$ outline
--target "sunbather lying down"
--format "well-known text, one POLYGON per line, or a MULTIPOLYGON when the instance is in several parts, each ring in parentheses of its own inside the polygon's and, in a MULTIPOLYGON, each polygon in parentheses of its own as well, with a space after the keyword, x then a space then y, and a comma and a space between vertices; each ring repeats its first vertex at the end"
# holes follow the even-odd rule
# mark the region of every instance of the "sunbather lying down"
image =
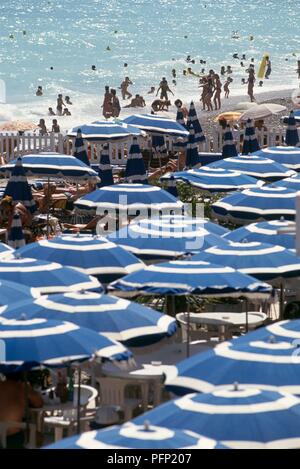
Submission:
POLYGON ((70 230, 75 232, 88 231, 95 233, 99 235, 104 235, 116 231, 120 228, 127 226, 130 222, 133 217, 129 217, 126 219, 117 220, 115 217, 107 215, 100 215, 96 216, 86 224, 73 224, 63 223, 63 229, 70 230))
POLYGON ((148 181, 152 181, 156 180, 162 176, 164 174, 169 172, 173 172, 177 170, 178 166, 178 164, 177 160, 169 160, 168 163, 155 171, 148 176, 148 181))

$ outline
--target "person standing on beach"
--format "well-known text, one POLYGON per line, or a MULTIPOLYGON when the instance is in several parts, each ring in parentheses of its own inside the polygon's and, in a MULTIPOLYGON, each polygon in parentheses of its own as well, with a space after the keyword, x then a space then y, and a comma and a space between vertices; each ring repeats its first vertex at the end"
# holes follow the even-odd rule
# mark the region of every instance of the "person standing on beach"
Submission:
POLYGON ((116 90, 115 89, 111 89, 112 101, 112 117, 116 118, 119 117, 121 109, 120 103, 118 98, 116 94, 116 90))
POLYGON ((63 101, 63 97, 62 94, 59 94, 57 100, 57 115, 61 116, 62 115, 63 107, 65 107, 65 105, 63 101))
POLYGON ((161 82, 160 82, 156 95, 157 97, 160 90, 160 99, 168 101, 168 92, 170 92, 174 97, 174 94, 169 87, 168 82, 165 77, 163 77, 161 82))
POLYGON ((253 67, 249 68, 249 75, 247 83, 248 83, 248 94, 250 98, 251 102, 255 102, 254 91, 254 84, 256 80, 255 77, 255 71, 253 67))
POLYGON ((218 74, 215 74, 215 92, 213 100, 215 106, 215 110, 221 109, 221 98, 222 84, 220 80, 220 78, 218 74))
POLYGON ((271 66, 271 61, 269 56, 267 56, 266 59, 266 68, 265 79, 269 79, 272 69, 271 66))
POLYGON ((229 85, 231 83, 231 79, 229 78, 228 78, 225 83, 223 89, 224 87, 225 97, 227 100, 229 97, 230 92, 229 85))
POLYGON ((129 85, 131 85, 133 84, 129 77, 125 77, 125 80, 121 83, 120 87, 122 95, 122 99, 125 100, 126 98, 130 99, 132 96, 132 95, 128 90, 129 85))
POLYGON ((113 112, 112 105, 112 99, 113 97, 109 89, 109 86, 105 86, 105 91, 104 98, 102 106, 103 110, 103 115, 106 119, 111 117, 113 112))

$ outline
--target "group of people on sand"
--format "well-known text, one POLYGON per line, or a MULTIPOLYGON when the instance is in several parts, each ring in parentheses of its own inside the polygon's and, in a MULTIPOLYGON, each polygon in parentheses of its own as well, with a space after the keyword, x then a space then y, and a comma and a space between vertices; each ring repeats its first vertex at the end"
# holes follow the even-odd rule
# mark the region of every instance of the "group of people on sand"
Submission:
MULTIPOLYGON (((45 121, 44 119, 40 119, 38 126, 40 135, 47 135, 48 133, 48 132, 45 121)), ((51 132, 54 133, 60 133, 60 127, 56 118, 52 120, 52 125, 51 132)))
POLYGON ((102 112, 103 116, 107 119, 111 117, 117 118, 120 114, 121 108, 119 100, 118 96, 117 98, 116 90, 112 88, 110 90, 109 86, 105 86, 105 90, 103 102, 102 107, 102 112))
MULTIPOLYGON (((62 94, 58 94, 57 98, 56 113, 54 111, 52 107, 48 107, 48 114, 49 116, 53 116, 57 115, 58 116, 71 116, 71 112, 67 106, 71 106, 73 104, 69 96, 65 96, 65 102, 62 94)), ((36 96, 39 97, 43 96, 44 94, 42 86, 38 86, 36 93, 36 96)))
POLYGON ((218 110, 221 109, 221 98, 222 86, 225 93, 225 98, 228 98, 230 93, 229 85, 233 80, 229 77, 223 86, 219 75, 214 72, 214 70, 210 70, 208 75, 204 77, 200 78, 199 85, 202 90, 200 101, 202 101, 202 107, 203 111, 207 110, 208 111, 218 110), (214 103, 214 108, 212 107, 214 103))

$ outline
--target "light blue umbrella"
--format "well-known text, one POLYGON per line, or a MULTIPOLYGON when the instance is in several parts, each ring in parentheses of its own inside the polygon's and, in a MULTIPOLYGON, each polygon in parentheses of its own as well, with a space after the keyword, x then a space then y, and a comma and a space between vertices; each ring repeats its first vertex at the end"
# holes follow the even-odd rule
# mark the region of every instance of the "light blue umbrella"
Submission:
POLYGON ((175 210, 179 211, 183 204, 166 191, 157 186, 137 184, 122 184, 117 184, 100 188, 77 200, 74 205, 79 209, 84 210, 97 210, 98 208, 103 210, 114 209, 124 209, 141 210, 145 209, 158 210, 175 210))
POLYGON ((253 153, 259 150, 260 150, 260 148, 256 135, 255 128, 251 119, 248 119, 247 123, 246 124, 246 128, 244 137, 242 153, 246 155, 253 153))
POLYGON ((0 317, 0 338, 2 346, 4 342, 5 358, 1 354, 0 367, 0 372, 18 372, 42 366, 49 367, 61 367, 74 362, 78 362, 97 357, 115 361, 127 361, 132 358, 132 353, 119 343, 111 340, 104 336, 88 329, 82 328, 72 323, 56 320, 48 320, 40 318, 28 320, 25 318, 18 320, 10 320, 0 317))
POLYGON ((33 198, 31 188, 27 180, 25 171, 22 165, 22 158, 19 157, 16 162, 15 166, 12 170, 10 178, 6 186, 3 196, 10 196, 15 203, 21 202, 27 209, 32 215, 37 211, 36 203, 33 198))
POLYGON ((81 327, 87 328, 102 334, 109 339, 119 341, 130 347, 143 347, 158 342, 163 338, 173 336, 177 328, 175 319, 145 306, 109 295, 104 295, 93 292, 75 292, 61 295, 43 295, 35 300, 22 301, 8 307, 0 308, 1 316, 10 319, 19 319, 24 313, 27 319, 42 318, 49 320, 56 320, 69 321, 81 327))
POLYGON ((188 142, 186 148, 187 149, 186 154, 186 160, 185 164, 186 168, 192 168, 200 163, 200 158, 198 152, 198 146, 195 140, 195 131, 192 124, 191 124, 189 128, 189 135, 188 142))
POLYGON ((101 153, 98 172, 98 175, 100 179, 100 184, 99 182, 98 187, 109 186, 114 184, 112 169, 110 162, 109 152, 109 148, 108 144, 105 144, 101 153))
POLYGON ((9 254, 14 252, 14 249, 6 244, 1 242, 0 243, 0 258, 7 257, 5 256, 9 255, 9 254))
POLYGON ((39 297, 40 293, 36 289, 12 282, 0 279, 0 306, 8 305, 13 303, 39 297))
POLYGON ((130 138, 132 136, 138 136, 143 134, 138 128, 125 124, 120 121, 115 122, 105 121, 96 121, 91 123, 78 126, 68 131, 68 137, 76 137, 79 129, 80 129, 83 138, 88 141, 103 142, 113 141, 118 140, 130 138))
POLYGON ((291 111, 288 120, 286 134, 285 141, 286 145, 298 147, 300 146, 298 130, 297 129, 295 117, 293 111, 291 111))
POLYGON ((56 262, 65 266, 71 266, 78 269, 87 275, 92 275, 96 277, 103 283, 108 283, 119 278, 142 268, 144 264, 132 254, 104 238, 87 236, 78 236, 63 236, 50 239, 46 239, 33 243, 27 245, 19 251, 20 256, 51 262, 56 262))
POLYGON ((212 204, 212 212, 219 220, 230 220, 237 224, 245 224, 257 221, 266 220, 275 220, 282 217, 288 220, 294 220, 296 214, 295 201, 297 192, 281 187, 271 187, 265 186, 260 188, 247 189, 241 192, 236 192, 212 204))
POLYGON ((266 298, 270 295, 272 288, 265 283, 258 281, 252 277, 238 272, 231 268, 200 261, 189 260, 174 261, 148 266, 136 273, 128 275, 112 283, 109 287, 110 291, 115 291, 119 296, 150 295, 200 295, 204 297, 226 297, 231 296, 235 297, 266 298))
POLYGON ((221 168, 206 167, 205 166, 198 169, 195 169, 167 174, 160 178, 163 181, 167 181, 172 177, 183 181, 190 184, 190 185, 203 191, 216 192, 223 192, 239 190, 254 187, 260 187, 265 183, 250 176, 237 172, 239 171, 228 170, 221 168))
MULTIPOLYGON (((173 145, 173 150, 176 151, 181 151, 185 150, 187 142, 187 138, 182 138, 180 139, 175 141, 173 145)), ((180 108, 178 108, 176 118, 176 122, 182 126, 182 127, 186 128, 186 125, 184 117, 183 112, 180 108)))
POLYGON ((211 247, 197 255, 193 256, 193 260, 200 260, 212 263, 231 267, 241 272, 266 281, 281 278, 296 277, 300 276, 300 258, 290 251, 281 246, 256 242, 244 242, 242 243, 232 242, 226 245, 211 247))
POLYGON ((87 151, 86 151, 83 138, 82 139, 81 129, 78 129, 75 141, 74 148, 74 156, 82 162, 88 166, 90 166, 90 163, 88 158, 87 151))
POLYGON ((277 146, 275 147, 270 147, 264 148, 254 153, 254 155, 265 158, 268 158, 274 161, 291 170, 298 171, 300 170, 300 148, 292 146, 277 146))
POLYGON ((292 222, 282 219, 280 220, 275 220, 267 222, 254 223, 228 232, 224 235, 224 239, 235 242, 241 242, 245 241, 250 242, 259 242, 279 245, 284 247, 287 249, 295 249, 295 235, 291 233, 281 233, 280 230, 283 230, 291 226, 292 222))
POLYGON ((129 154, 127 160, 125 172, 125 181, 129 183, 143 184, 147 184, 148 181, 144 162, 142 154, 139 146, 135 137, 131 146, 130 147, 129 154))
POLYGON ((191 128, 193 128, 195 133, 195 143, 197 144, 205 141, 206 139, 203 132, 201 125, 196 112, 195 106, 193 100, 190 104, 186 127, 189 132, 191 128))
POLYGON ((170 216, 164 216, 160 218, 153 218, 132 223, 116 232, 112 233, 108 236, 109 240, 123 247, 145 261, 152 262, 156 262, 160 260, 167 260, 184 255, 186 253, 197 253, 206 248, 217 245, 223 245, 228 243, 220 236, 223 232, 221 227, 205 220, 170 216), (216 229, 220 228, 219 235, 210 230, 216 229))
POLYGON ((143 420, 147 419, 151 425, 167 425, 173 428, 184 428, 201 434, 213 439, 218 438, 227 448, 238 449, 286 449, 299 448, 300 444, 299 418, 300 414, 300 400, 295 396, 275 390, 271 391, 237 385, 231 385, 226 389, 217 389, 205 394, 190 394, 178 399, 168 402, 137 418, 133 422, 141 425, 143 420))
POLYGON ((147 114, 135 114, 125 118, 123 121, 125 123, 136 127, 147 132, 152 133, 165 135, 169 135, 175 137, 184 137, 188 136, 188 132, 183 126, 172 119, 155 115, 147 114))
POLYGON ((84 433, 79 436, 67 438, 46 447, 46 449, 132 449, 136 450, 145 449, 213 449, 217 447, 217 442, 211 439, 201 437, 200 435, 190 431, 154 426, 150 425, 146 422, 140 426, 129 422, 121 426, 115 426, 99 431, 93 431, 84 433))
MULTIPOLYGON (((235 145, 232 132, 230 127, 231 126, 227 125, 224 134, 224 139, 222 151, 222 157, 225 158, 234 157, 238 156, 236 145, 235 145)), ((230 169, 238 169, 236 168, 227 168, 230 169)))
POLYGON ((15 213, 13 216, 12 222, 10 227, 8 231, 8 239, 7 241, 9 246, 14 249, 18 249, 26 245, 23 231, 21 218, 19 213, 15 213))
POLYGON ((221 168, 229 170, 234 170, 247 175, 263 180, 271 182, 281 179, 285 177, 290 177, 296 174, 295 172, 276 162, 270 159, 255 155, 238 155, 240 156, 225 159, 212 163, 206 166, 213 168, 221 168))
POLYGON ((295 176, 278 181, 271 186, 275 187, 282 187, 295 191, 299 191, 300 189, 300 174, 297 174, 297 176, 295 176))
MULTIPOLYGON (((27 177, 47 177, 62 178, 77 181, 86 181, 93 180, 97 181, 98 177, 96 172, 76 158, 74 156, 56 153, 40 153, 38 154, 23 155, 22 160, 22 165, 25 171, 27 177)), ((9 163, 0 167, 0 174, 9 175, 15 167, 16 160, 14 160, 9 163)))
POLYGON ((87 275, 71 267, 65 267, 59 264, 32 259, 21 258, 16 256, 8 259, 0 259, 0 279, 9 281, 33 288, 43 294, 50 293, 57 293, 82 290, 102 290, 100 283, 96 278, 87 275))
POLYGON ((265 341, 270 341, 274 343, 279 342, 286 342, 290 344, 294 343, 294 344, 299 346, 300 342, 300 320, 294 319, 292 320, 288 320, 276 322, 267 326, 258 329, 246 335, 240 337, 236 339, 236 343, 248 343, 252 341, 262 340, 265 341))
POLYGON ((210 392, 217 386, 230 385, 234 380, 242 384, 267 389, 277 389, 295 394, 300 394, 300 380, 299 376, 300 366, 300 358, 297 345, 293 343, 283 342, 268 338, 267 340, 256 340, 245 343, 241 343, 234 341, 220 343, 213 349, 195 355, 182 361, 175 366, 169 367, 165 370, 167 377, 165 383, 168 389, 178 395, 182 395, 191 392, 210 392))

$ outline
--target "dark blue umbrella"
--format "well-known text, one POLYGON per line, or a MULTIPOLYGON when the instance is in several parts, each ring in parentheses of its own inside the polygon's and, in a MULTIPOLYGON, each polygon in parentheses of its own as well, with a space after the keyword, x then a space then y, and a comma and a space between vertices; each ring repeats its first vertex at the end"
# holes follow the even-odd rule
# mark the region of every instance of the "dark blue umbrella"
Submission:
POLYGON ((167 149, 165 140, 164 136, 160 135, 157 135, 153 134, 152 137, 152 151, 160 156, 164 155, 167 153, 167 149))
POLYGON ((255 128, 251 119, 248 119, 248 120, 246 124, 246 128, 244 138, 242 153, 247 155, 251 153, 253 153, 259 150, 260 150, 260 148, 256 135, 255 128))
POLYGON ((85 124, 74 128, 69 131, 68 134, 69 137, 76 137, 79 128, 81 132, 84 139, 88 141, 102 142, 115 141, 127 138, 129 138, 133 135, 137 136, 142 134, 141 130, 135 127, 119 122, 100 121, 96 121, 89 124, 85 124))
POLYGON ((24 246, 25 246, 25 239, 23 231, 21 218, 19 214, 15 213, 13 216, 13 219, 10 227, 8 231, 8 245, 14 249, 18 249, 24 246))
POLYGON ((112 169, 110 162, 109 151, 109 147, 106 143, 103 147, 100 158, 98 174, 100 179, 100 184, 99 182, 98 187, 109 186, 114 184, 112 169))
POLYGON ((35 213, 37 209, 36 204, 32 196, 31 186, 29 185, 26 177, 26 173, 22 165, 22 158, 19 157, 16 162, 14 167, 11 173, 11 175, 4 192, 3 197, 8 196, 12 197, 13 201, 17 203, 20 202, 29 210, 31 214, 35 213))
MULTIPOLYGON (((176 151, 181 151, 185 150, 187 142, 187 140, 186 138, 183 138, 176 140, 173 145, 173 150, 176 151)), ((179 108, 178 107, 177 113, 176 120, 182 127, 186 128, 186 124, 184 118, 183 111, 179 108)))
POLYGON ((298 147, 300 146, 298 130, 297 129, 296 123, 295 116, 293 111, 291 111, 288 120, 285 141, 286 145, 298 147))
POLYGON ((171 194, 173 196, 177 198, 178 196, 178 192, 176 184, 176 180, 172 174, 171 174, 169 178, 166 179, 165 184, 165 190, 171 194))
POLYGON ((195 141, 197 144, 205 141, 206 139, 203 132, 200 122, 197 115, 194 103, 193 104, 193 100, 190 104, 190 106, 187 121, 187 130, 189 130, 193 128, 195 132, 195 141))
POLYGON ((225 130, 224 137, 224 141, 222 151, 222 157, 225 158, 238 156, 238 154, 236 146, 234 142, 233 135, 231 129, 229 125, 227 125, 225 130))
POLYGON ((77 134, 75 141, 74 148, 74 156, 82 162, 88 166, 90 166, 90 163, 88 158, 87 151, 86 151, 83 138, 82 139, 81 129, 78 129, 77 134))
POLYGON ((155 115, 147 114, 135 114, 125 118, 123 121, 124 123, 129 124, 147 132, 152 133, 165 135, 169 135, 175 137, 183 137, 188 136, 187 130, 181 125, 172 119, 155 115))
POLYGON ((195 131, 193 127, 193 125, 192 124, 189 128, 189 137, 187 145, 186 157, 186 161, 185 166, 188 168, 192 168, 200 163, 200 158, 198 152, 198 146, 195 140, 195 131))
POLYGON ((125 174, 125 181, 129 183, 142 184, 147 184, 148 181, 144 162, 142 154, 136 138, 134 138, 131 146, 129 152, 126 165, 125 174))
POLYGON ((260 157, 267 158, 274 161, 291 170, 298 171, 300 170, 300 148, 293 146, 277 146, 275 147, 270 147, 264 148, 257 152, 256 152, 251 156, 256 156, 260 157))

